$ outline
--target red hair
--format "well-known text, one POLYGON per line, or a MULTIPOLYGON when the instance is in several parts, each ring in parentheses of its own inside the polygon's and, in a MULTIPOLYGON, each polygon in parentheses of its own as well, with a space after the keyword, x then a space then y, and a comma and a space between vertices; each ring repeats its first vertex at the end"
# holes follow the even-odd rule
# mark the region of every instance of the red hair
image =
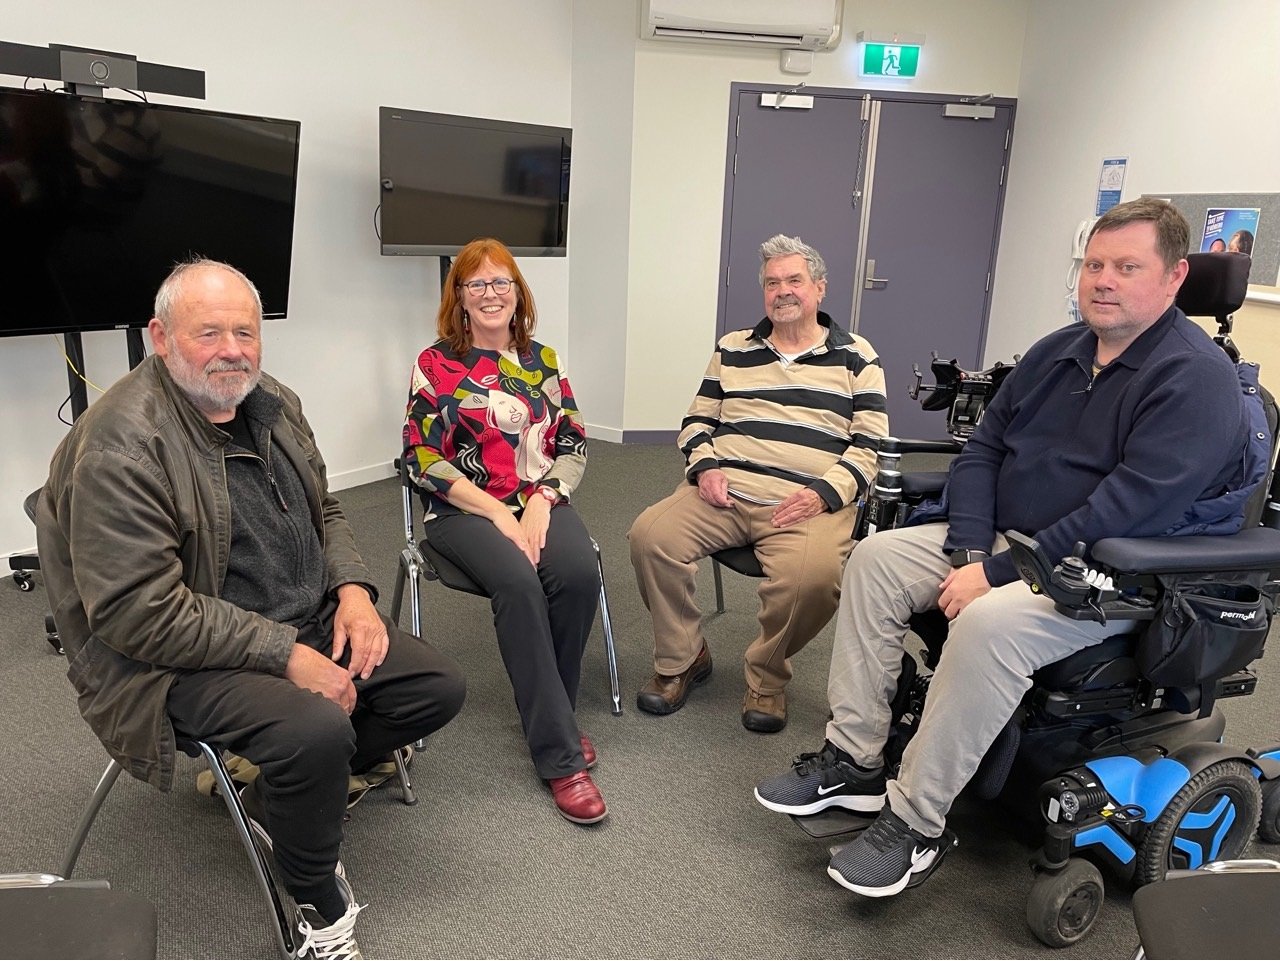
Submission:
POLYGON ((501 242, 492 238, 478 238, 467 244, 455 257, 443 288, 437 319, 437 328, 439 339, 446 340, 453 351, 460 356, 469 352, 473 345, 470 329, 464 321, 462 282, 476 274, 486 259, 509 273, 516 292, 516 304, 511 323, 511 346, 519 354, 528 350, 536 324, 536 310, 532 294, 509 249, 501 242))

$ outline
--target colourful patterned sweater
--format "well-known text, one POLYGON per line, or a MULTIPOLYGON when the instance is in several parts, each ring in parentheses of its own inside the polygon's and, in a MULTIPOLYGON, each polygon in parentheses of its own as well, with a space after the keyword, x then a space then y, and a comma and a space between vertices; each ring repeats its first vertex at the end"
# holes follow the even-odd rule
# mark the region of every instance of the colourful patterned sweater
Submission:
POLYGON ((427 519, 461 512, 444 497, 454 482, 466 478, 519 514, 537 486, 549 486, 568 498, 581 479, 586 463, 586 432, 562 363, 555 350, 534 341, 525 355, 474 348, 461 358, 442 340, 422 351, 414 368, 403 436, 404 455, 411 476, 422 491, 427 519))

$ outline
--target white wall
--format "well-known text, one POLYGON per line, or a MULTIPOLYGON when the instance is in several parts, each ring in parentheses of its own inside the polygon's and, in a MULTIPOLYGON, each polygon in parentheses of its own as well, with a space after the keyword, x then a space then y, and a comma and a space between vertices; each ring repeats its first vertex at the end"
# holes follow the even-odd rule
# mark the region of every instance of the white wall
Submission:
MULTIPOLYGON (((216 4, 67 0, 56 4, 5 4, 0 40, 30 44, 58 43, 128 53, 147 61, 205 70, 208 98, 202 102, 152 98, 213 109, 297 119, 303 123, 289 318, 266 325, 264 367, 300 392, 338 488, 388 475, 398 440, 412 359, 433 338, 439 272, 435 258, 381 258, 372 225, 378 197, 377 108, 382 105, 569 126, 573 0, 490 0, 481 6, 462 0, 386 0, 373 6, 330 0, 224 0, 216 4)), ((21 510, 22 498, 44 481, 50 454, 66 430, 54 416, 68 389, 57 342, 50 337, 0 338, 0 556, 33 546, 34 532, 21 510)), ((565 259, 527 260, 521 265, 537 295, 543 340, 567 347, 568 267, 565 259)), ((86 336, 88 377, 106 388, 127 369, 123 333, 86 336)), ((2 84, 20 86, 22 78, 0 77, 2 84)))
POLYGON ((624 417, 624 388, 627 378, 626 334, 628 323, 630 192, 637 22, 634 3, 576 1, 573 7, 574 36, 572 90, 573 161, 570 200, 570 379, 591 436, 621 442, 624 417))
MULTIPOLYGON (((1237 0, 1231 3, 1205 3, 1198 0, 1132 0, 1121 5, 1107 0, 1034 0, 1031 7, 1018 92, 1019 102, 986 360, 1007 359, 1044 333, 1065 323, 1064 300, 1071 237, 1079 220, 1093 214, 1102 157, 1127 155, 1129 162, 1122 200, 1148 193, 1280 192, 1280 4, 1273 0, 1237 0)), ((1263 380, 1273 385, 1280 381, 1280 363, 1263 364, 1263 380)), ((1242 338, 1250 337, 1244 315, 1240 319, 1242 338)), ((1249 317, 1276 317, 1264 310, 1250 312, 1249 317)))
MULTIPOLYGON (((383 476, 397 439, 410 359, 432 336, 439 274, 432 258, 381 258, 370 226, 377 197, 377 105, 388 105, 575 127, 570 257, 521 263, 538 296, 541 338, 564 349, 593 437, 677 428, 713 344, 730 83, 740 81, 858 87, 853 36, 859 30, 916 31, 927 35, 920 76, 908 90, 1019 97, 1017 122, 987 352, 988 360, 1007 357, 1061 322, 1068 240, 1078 219, 1091 213, 1101 157, 1129 155, 1126 200, 1143 192, 1280 191, 1280 4, 1272 0, 1133 0, 1123 6, 1102 0, 846 0, 845 41, 803 78, 781 73, 776 52, 638 40, 636 0, 491 0, 482 10, 464 0, 390 0, 373 8, 329 1, 233 0, 216 5, 70 1, 48 6, 6 4, 0 40, 92 46, 207 71, 209 108, 301 119, 302 157, 290 317, 266 331, 267 368, 301 391, 338 487, 383 476)), ((64 432, 53 413, 67 392, 57 343, 51 338, 0 338, 0 555, 25 549, 35 540, 19 504, 43 480, 49 455, 64 432)), ((89 375, 105 387, 125 369, 123 334, 86 336, 89 375)), ((1279 310, 1242 311, 1238 340, 1249 342, 1248 325, 1270 325, 1279 310)))
MULTIPOLYGON (((648 40, 637 43, 634 136, 625 430, 676 430, 699 382, 715 339, 716 304, 731 82, 742 81, 854 88, 877 85, 858 78, 855 36, 859 30, 924 32, 925 40, 919 76, 904 89, 961 94, 1017 95, 1028 0, 914 0, 845 0, 844 41, 833 51, 815 54, 813 72, 805 77, 781 73, 778 52, 648 40)), ((797 144, 796 177, 804 177, 804 144, 797 144)), ((750 326, 760 317, 736 318, 735 326, 750 326)), ((1020 105, 1015 139, 1022 137, 1020 105)))

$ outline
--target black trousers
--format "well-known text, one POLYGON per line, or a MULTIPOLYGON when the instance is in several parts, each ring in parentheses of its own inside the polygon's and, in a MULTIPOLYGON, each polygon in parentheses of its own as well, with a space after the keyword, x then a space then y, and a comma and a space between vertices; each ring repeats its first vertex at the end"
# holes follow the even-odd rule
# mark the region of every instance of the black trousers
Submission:
MULTIPOLYGON (((258 783, 282 883, 300 904, 331 887, 342 840, 349 774, 366 769, 400 747, 438 730, 459 712, 466 692, 462 671, 453 660, 387 621, 390 639, 387 657, 367 680, 354 679, 358 701, 350 718, 339 706, 319 694, 299 688, 286 678, 244 670, 182 671, 171 688, 166 707, 179 737, 198 737, 252 761, 262 769, 258 783)), ((330 603, 299 631, 299 641, 327 654, 331 652, 334 605, 330 603)))
POLYGON ((587 531, 576 511, 566 503, 552 509, 546 544, 536 570, 514 544, 487 519, 471 514, 446 515, 427 522, 428 540, 490 595, 499 649, 512 684, 518 711, 536 771, 543 779, 562 777, 585 769, 575 715, 582 656, 596 613, 600 583, 595 556, 587 531))

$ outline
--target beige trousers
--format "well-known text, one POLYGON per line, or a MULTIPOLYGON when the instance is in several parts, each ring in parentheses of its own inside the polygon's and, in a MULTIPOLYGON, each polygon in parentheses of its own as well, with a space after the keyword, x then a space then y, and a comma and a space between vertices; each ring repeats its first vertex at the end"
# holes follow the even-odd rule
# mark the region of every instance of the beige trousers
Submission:
POLYGON ((792 676, 791 659, 826 625, 836 609, 842 567, 851 549, 855 509, 852 505, 834 513, 824 513, 788 528, 774 528, 769 520, 776 507, 737 501, 734 508, 715 508, 701 500, 696 487, 683 482, 673 494, 642 512, 629 531, 631 557, 641 596, 653 619, 655 672, 672 677, 688 669, 704 643, 700 612, 694 601, 697 562, 717 550, 751 544, 766 574, 758 589, 760 633, 745 651, 746 684, 759 694, 779 694, 792 676))

